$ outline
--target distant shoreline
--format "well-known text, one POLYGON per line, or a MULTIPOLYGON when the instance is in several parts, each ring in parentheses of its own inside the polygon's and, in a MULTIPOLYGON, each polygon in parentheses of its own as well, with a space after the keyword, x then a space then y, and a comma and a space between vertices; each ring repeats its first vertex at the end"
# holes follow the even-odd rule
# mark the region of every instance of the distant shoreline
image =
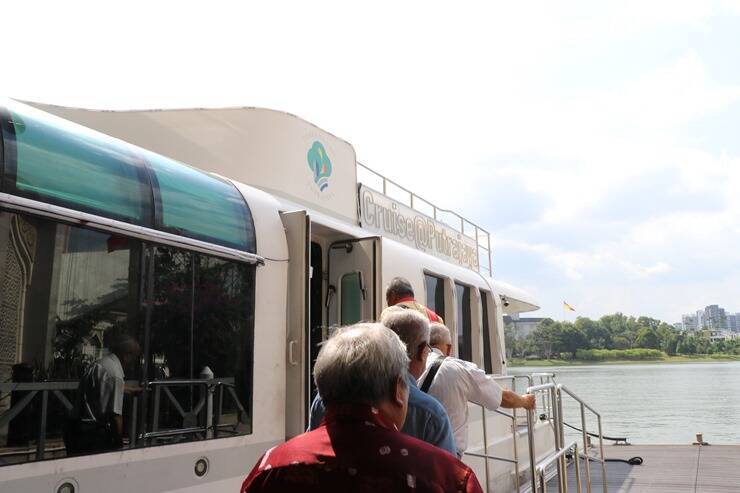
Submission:
POLYGON ((660 359, 624 360, 607 360, 603 361, 583 360, 538 359, 528 360, 513 358, 509 359, 507 363, 509 368, 523 367, 574 366, 645 364, 684 363, 701 363, 714 362, 718 363, 725 362, 740 361, 740 355, 733 355, 721 354, 719 355, 674 356, 668 356, 660 359))

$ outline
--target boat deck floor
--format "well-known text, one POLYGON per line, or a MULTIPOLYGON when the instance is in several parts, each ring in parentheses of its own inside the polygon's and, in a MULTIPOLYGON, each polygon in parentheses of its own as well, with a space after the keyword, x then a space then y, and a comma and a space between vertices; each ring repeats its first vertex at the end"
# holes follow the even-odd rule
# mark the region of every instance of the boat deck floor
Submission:
MULTIPOLYGON (((643 458, 643 464, 634 466, 623 462, 607 462, 607 484, 609 493, 713 493, 740 492, 740 445, 715 445, 703 446, 681 445, 634 445, 630 446, 605 446, 605 455, 607 459, 621 459, 626 460, 638 455, 643 458)), ((591 461, 591 492, 596 493, 603 493, 600 463, 591 461)), ((569 492, 577 492, 572 464, 568 469, 569 492)), ((548 482, 548 491, 557 491, 557 476, 548 482)), ((583 462, 581 462, 582 492, 587 492, 586 487, 583 462)))

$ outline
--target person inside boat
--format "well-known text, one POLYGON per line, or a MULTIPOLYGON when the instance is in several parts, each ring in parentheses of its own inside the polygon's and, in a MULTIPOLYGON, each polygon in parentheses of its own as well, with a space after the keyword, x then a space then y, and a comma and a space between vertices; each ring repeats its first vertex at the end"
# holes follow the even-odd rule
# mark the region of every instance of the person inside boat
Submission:
POLYGON ((386 291, 386 299, 388 307, 381 314, 381 321, 385 312, 390 308, 394 306, 417 311, 427 318, 431 322, 445 323, 442 317, 432 310, 425 306, 415 300, 413 287, 407 279, 402 277, 394 277, 391 281, 386 291))
POLYGON ((482 493, 482 489, 472 469, 450 454, 427 443, 399 432, 406 419, 409 398, 408 371, 409 360, 405 346, 395 333, 378 323, 361 323, 340 329, 321 347, 314 370, 316 384, 327 405, 326 417, 317 429, 307 432, 269 450, 261 457, 243 483, 241 493, 251 493, 272 491, 329 492, 390 492, 412 491, 425 492, 456 491, 470 493, 482 493))
POLYGON ((500 407, 509 408, 522 408, 533 411, 536 405, 535 396, 530 394, 520 395, 510 390, 501 388, 497 383, 474 363, 452 357, 452 342, 450 330, 442 323, 431 323, 430 328, 430 343, 433 350, 427 359, 425 371, 418 380, 420 389, 435 397, 446 409, 453 427, 458 456, 461 457, 467 448, 468 430, 468 402, 479 404, 490 410, 494 410, 500 407))
POLYGON ((77 402, 73 416, 67 425, 64 434, 65 447, 68 455, 108 451, 122 448, 123 424, 123 399, 125 393, 131 394, 140 393, 142 388, 126 386, 124 369, 139 360, 141 349, 136 339, 124 333, 112 337, 109 346, 109 353, 93 363, 85 372, 80 382, 77 402))
MULTIPOLYGON (((407 375, 409 390, 408 415, 401 431, 407 434, 443 449, 454 455, 457 453, 450 420, 444 407, 434 398, 420 391, 417 386, 416 381, 425 370, 427 357, 430 352, 429 325, 427 319, 415 311, 396 307, 392 310, 385 311, 381 323, 399 336, 406 346, 409 363, 407 375)), ((310 407, 309 430, 318 428, 325 414, 325 407, 320 390, 310 407)))

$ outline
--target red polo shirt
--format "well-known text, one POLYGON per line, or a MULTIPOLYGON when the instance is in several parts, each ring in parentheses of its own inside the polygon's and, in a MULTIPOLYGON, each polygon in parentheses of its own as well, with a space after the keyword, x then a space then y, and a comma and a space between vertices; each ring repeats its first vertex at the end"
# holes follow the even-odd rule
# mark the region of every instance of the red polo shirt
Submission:
POLYGON ((444 323, 443 319, 437 313, 425 306, 418 302, 412 297, 406 297, 399 300, 396 304, 396 306, 401 305, 418 310, 419 311, 426 315, 430 322, 444 323))
POLYGON ((266 452, 255 466, 242 485, 242 493, 263 492, 358 492, 362 493, 427 492, 440 492, 483 493, 474 473, 469 467, 447 452, 402 433, 376 409, 361 405, 329 406, 323 424, 315 430, 301 435, 266 452))

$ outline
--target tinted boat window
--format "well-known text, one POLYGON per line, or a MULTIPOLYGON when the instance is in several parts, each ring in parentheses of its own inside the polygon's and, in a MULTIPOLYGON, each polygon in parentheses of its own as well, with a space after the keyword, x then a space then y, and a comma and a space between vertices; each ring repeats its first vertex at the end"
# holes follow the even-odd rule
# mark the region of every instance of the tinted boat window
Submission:
POLYGON ((22 104, 7 102, 8 108, 0 108, 4 152, 2 158, 3 177, 0 190, 11 194, 168 232, 252 253, 256 253, 256 241, 251 213, 240 192, 229 182, 178 162, 86 128, 22 104))
POLYGON ((429 274, 425 274, 426 306, 445 319, 444 287, 444 280, 435 276, 429 274))
MULTIPOLYGON (((108 399, 99 391, 96 399, 90 398, 88 407, 79 401, 78 384, 92 363, 108 356, 112 339, 128 336, 135 341, 141 319, 135 297, 138 291, 141 244, 125 238, 69 226, 30 216, 0 212, 0 396, 0 416, 20 411, 7 425, 7 434, 0 432, 0 465, 63 456, 70 438, 65 435, 74 416, 86 420, 85 429, 77 427, 74 436, 103 437, 96 432, 109 424, 106 412, 113 408, 115 399, 125 424, 131 417, 131 401, 121 395, 108 399), (42 389, 24 389, 24 384, 44 382, 42 389)), ((121 380, 138 378, 137 367, 118 360, 121 380)), ((101 451, 104 446, 91 440, 85 443, 75 442, 78 453, 101 451)))
POLYGON ((133 146, 30 107, 11 103, 8 111, 9 121, 3 117, 2 128, 5 145, 5 171, 3 191, 78 210, 102 215, 124 221, 152 227, 151 192, 143 162, 133 153, 133 146))
POLYGON ((482 327, 483 343, 484 367, 486 374, 492 374, 493 372, 490 339, 490 329, 488 309, 488 292, 480 290, 480 294, 482 307, 482 327))
POLYGON ((142 151, 156 178, 156 184, 161 202, 161 213, 162 229, 171 232, 241 250, 255 252, 256 248, 250 213, 240 192, 227 182, 159 155, 146 151, 142 151))
POLYGON ((458 343, 458 357, 463 360, 472 361, 471 333, 471 316, 470 293, 470 287, 455 283, 456 295, 456 328, 458 343))
POLYGON ((152 415, 149 436, 153 445, 244 433, 251 429, 251 411, 252 353, 250 341, 252 324, 250 302, 253 297, 253 267, 167 247, 156 247, 153 254, 154 266, 154 297, 150 333, 150 345, 147 372, 156 383, 147 408, 152 415), (206 420, 204 406, 205 386, 201 380, 212 378, 211 391, 223 408, 213 407, 219 424, 211 430, 203 431, 206 420))
POLYGON ((129 448, 238 435, 251 432, 253 365, 254 266, 58 223, 28 215, 0 212, 0 423, 13 416, 0 431, 0 465, 129 448), (147 390, 140 393, 131 391, 143 381, 147 390), (143 280, 152 277, 153 285, 143 280))
POLYGON ((341 325, 347 325, 359 322, 362 318, 362 287, 360 283, 360 272, 352 272, 342 276, 341 281, 341 325))

